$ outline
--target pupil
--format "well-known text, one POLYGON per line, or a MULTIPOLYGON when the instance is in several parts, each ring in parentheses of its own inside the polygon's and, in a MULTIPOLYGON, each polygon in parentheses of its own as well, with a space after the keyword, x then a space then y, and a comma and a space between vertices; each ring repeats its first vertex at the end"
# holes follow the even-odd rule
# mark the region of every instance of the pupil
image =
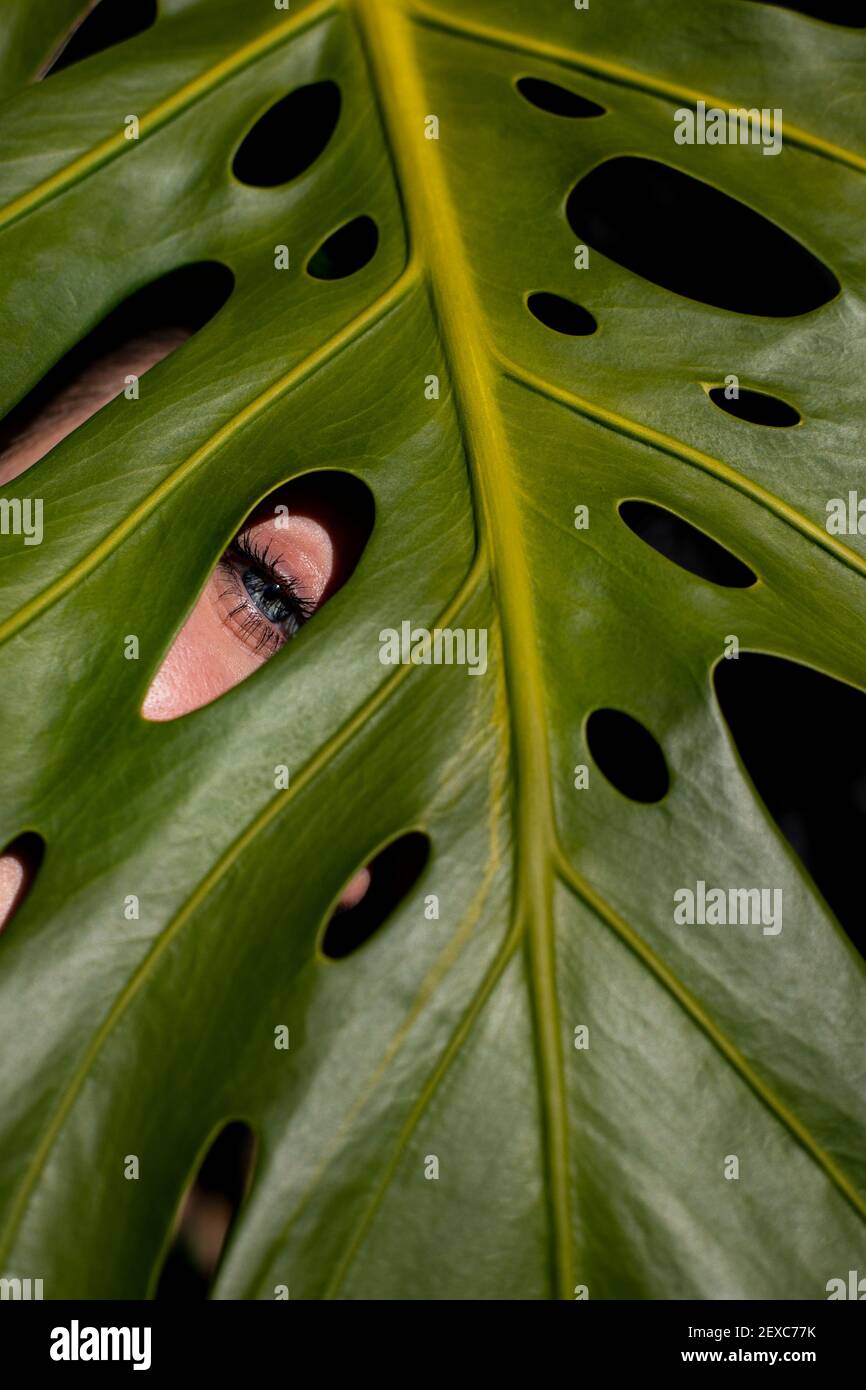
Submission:
POLYGON ((244 586, 256 606, 270 621, 278 625, 286 622, 292 615, 279 585, 273 582, 266 582, 259 574, 252 570, 247 570, 243 576, 244 586))

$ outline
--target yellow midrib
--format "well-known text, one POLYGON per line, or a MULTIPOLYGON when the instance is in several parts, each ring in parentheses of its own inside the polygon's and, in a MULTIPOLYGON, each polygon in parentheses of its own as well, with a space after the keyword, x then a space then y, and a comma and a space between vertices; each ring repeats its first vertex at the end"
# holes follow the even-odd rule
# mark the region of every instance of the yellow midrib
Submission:
POLYGON ((404 0, 353 0, 352 7, 363 36, 403 190, 412 243, 428 270, 432 294, 460 415, 478 504, 479 523, 490 557, 492 579, 502 620, 505 673, 509 697, 515 766, 515 926, 525 931, 532 985, 546 1142, 555 1285, 559 1296, 571 1297, 574 1280, 569 1188, 568 1131, 556 987, 552 913, 553 806, 541 674, 536 643, 530 567, 527 562, 510 447, 497 400, 497 372, 440 156, 440 142, 425 139, 425 118, 429 113, 404 0))

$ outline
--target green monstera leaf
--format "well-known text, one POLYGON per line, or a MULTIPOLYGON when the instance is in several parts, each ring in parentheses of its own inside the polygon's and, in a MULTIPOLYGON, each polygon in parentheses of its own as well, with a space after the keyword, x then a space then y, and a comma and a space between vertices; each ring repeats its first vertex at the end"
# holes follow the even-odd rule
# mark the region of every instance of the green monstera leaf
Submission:
MULTIPOLYGON (((8 524, 2 537, 3 844, 30 830, 46 843, 39 874, 0 942, 0 1272, 44 1279, 45 1297, 134 1298, 153 1294, 181 1197, 215 1134, 243 1120, 258 1138, 255 1172, 211 1293, 218 1298, 441 1299, 823 1297, 827 1280, 861 1264, 866 1203, 863 963, 758 797, 715 700, 712 671, 730 649, 769 651, 863 688, 864 536, 829 533, 825 503, 857 486, 864 414, 863 44, 856 30, 749 0, 620 0, 578 8, 563 0, 295 0, 160 0, 155 24, 38 82, 84 8, 81 0, 6 0, 2 11, 1 409, 9 411, 124 298, 181 266, 213 261, 235 277, 227 303, 198 334, 1 492, 43 501, 43 543, 27 546, 8 524), (326 468, 358 476, 375 498, 375 528, 354 577, 302 633, 250 679, 204 709, 166 724, 141 719, 143 695, 221 552, 254 503, 291 477, 326 468), (325 80, 340 87, 340 119, 317 159, 288 181, 253 188, 233 176, 233 156, 261 116, 289 93, 325 80), (411 830, 430 839, 425 870, 381 929, 346 959, 323 960, 320 934, 344 883, 382 847, 411 830), (655 504, 712 537, 758 578, 746 588, 710 583, 648 546, 619 513, 625 500, 655 504), (601 708, 631 716, 655 742, 668 790, 652 799, 624 795, 593 754, 587 719, 601 708), (783 893, 783 929, 677 923, 673 895, 700 883, 783 893), (705 104, 783 112, 783 149, 675 142, 676 113, 705 104), (487 665, 383 664, 380 633, 404 625, 487 633, 487 665), (318 279, 309 262, 333 233, 363 217, 376 223, 376 252, 353 272, 318 279), (792 406, 800 424, 771 430, 718 408, 710 393, 729 378, 792 406), (699 267, 769 297, 733 308, 676 280, 699 267), (677 170, 665 241, 655 234, 640 180, 677 170), (784 271, 805 298, 788 312, 773 299, 784 271), (731 199, 751 223, 714 216, 731 199)), ((791 760, 846 756, 803 708, 792 727, 791 760)))

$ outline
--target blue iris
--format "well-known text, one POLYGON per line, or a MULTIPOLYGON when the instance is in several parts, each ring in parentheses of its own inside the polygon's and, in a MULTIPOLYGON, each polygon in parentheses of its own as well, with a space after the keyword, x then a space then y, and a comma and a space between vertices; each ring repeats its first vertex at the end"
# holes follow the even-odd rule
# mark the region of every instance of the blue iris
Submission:
POLYGON ((281 586, 252 569, 246 569, 242 575, 242 581, 246 590, 255 606, 270 622, 290 635, 294 634, 300 626, 297 614, 287 599, 281 586))

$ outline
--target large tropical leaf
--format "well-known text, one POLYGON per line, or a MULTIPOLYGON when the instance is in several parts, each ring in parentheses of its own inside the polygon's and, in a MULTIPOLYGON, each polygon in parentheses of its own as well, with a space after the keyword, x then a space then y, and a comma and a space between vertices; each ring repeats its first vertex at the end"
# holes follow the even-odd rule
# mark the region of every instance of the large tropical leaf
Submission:
MULTIPOLYGON (((824 503, 856 486, 863 443, 863 35, 752 0, 620 0, 579 11, 563 0, 308 1, 162 0, 154 27, 37 82, 83 4, 6 0, 2 11, 1 408, 9 409, 120 300, 177 266, 209 259, 229 266, 237 282, 227 305, 197 336, 143 379, 140 401, 116 400, 3 493, 45 499, 43 545, 2 538, 3 843, 31 828, 47 843, 37 882, 0 943, 2 1053, 0 1270, 44 1279, 46 1296, 133 1298, 152 1292, 180 1198, 214 1134, 231 1118, 247 1120, 260 1139, 255 1174, 216 1283, 215 1297, 386 1298, 590 1298, 823 1297, 826 1280, 862 1263, 866 1194, 862 962, 759 800, 713 697, 711 674, 730 637, 866 686, 862 620, 865 538, 827 535, 824 503), (324 467, 358 474, 375 495, 377 526, 353 580, 283 653, 223 699, 171 724, 139 717, 144 692, 219 554, 255 501, 292 476, 324 467), (565 199, 588 171, 622 154, 661 161, 728 194, 794 238, 839 279, 839 295, 794 317, 741 313, 688 298, 596 250, 578 271, 565 199), (342 89, 337 132, 307 173, 280 187, 246 188, 230 175, 233 152, 261 114, 288 92, 327 77, 342 89), (419 827, 433 846, 426 870, 384 928, 345 961, 323 962, 316 940, 342 885, 382 844, 419 827), (749 590, 717 587, 671 563, 623 524, 621 499, 642 498, 673 510, 747 562, 760 581, 749 590), (672 784, 656 805, 629 800, 605 779, 587 750, 585 719, 597 706, 627 711, 659 740, 672 784), (783 152, 674 144, 674 111, 699 102, 784 110, 783 152), (783 890, 783 931, 675 925, 672 894, 697 882, 783 890), (490 669, 380 664, 379 631, 403 623, 489 629, 490 669), (378 253, 357 275, 321 282, 304 270, 332 230, 363 214, 378 224, 378 253), (728 375, 794 403, 804 423, 791 430, 758 428, 717 409, 704 390, 728 375), (536 290, 579 301, 600 325, 586 338, 558 335, 526 309, 536 290), (515 85, 525 75, 562 86, 605 110, 594 119, 567 120, 526 100, 515 85), (126 635, 139 636, 140 660, 123 659, 126 635), (274 791, 278 764, 291 767, 290 789, 274 791), (276 245, 290 247, 290 270, 275 270, 276 245)), ((682 206, 681 238, 730 268, 751 254, 682 206)), ((833 734, 803 712, 791 760, 834 757, 833 734)))

